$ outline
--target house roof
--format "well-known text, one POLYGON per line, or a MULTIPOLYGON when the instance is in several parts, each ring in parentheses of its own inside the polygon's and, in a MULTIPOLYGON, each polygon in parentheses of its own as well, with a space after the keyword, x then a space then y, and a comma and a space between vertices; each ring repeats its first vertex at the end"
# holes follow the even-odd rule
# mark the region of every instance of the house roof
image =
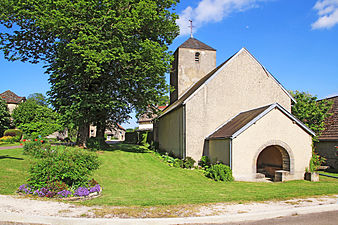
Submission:
POLYGON ((12 103, 17 104, 26 99, 25 97, 20 97, 11 91, 9 90, 6 91, 0 94, 0 97, 8 104, 12 103))
MULTIPOLYGON (((152 122, 152 120, 156 118, 157 116, 157 115, 150 112, 146 113, 145 113, 140 116, 137 122, 139 123, 152 122)), ((158 106, 157 108, 161 111, 162 111, 168 106, 158 106)))
POLYGON ((121 130, 125 131, 125 127, 124 129, 120 124, 116 123, 116 127, 111 128, 106 130, 105 133, 106 134, 110 135, 108 134, 114 134, 113 130, 116 131, 121 130))
POLYGON ((185 48, 196 49, 205 50, 216 51, 215 49, 196 39, 191 37, 192 38, 190 38, 178 47, 179 48, 185 48))
POLYGON ((325 123, 325 129, 322 133, 318 138, 320 140, 338 140, 338 96, 333 96, 335 97, 332 97, 324 99, 322 100, 332 100, 333 102, 333 104, 331 108, 328 112, 332 114, 330 117, 326 118, 325 123))
POLYGON ((315 137, 315 133, 290 113, 277 103, 269 105, 265 106, 240 113, 223 124, 218 128, 210 135, 207 138, 208 140, 213 139, 224 139, 229 138, 233 139, 243 132, 256 122, 267 114, 272 110, 276 108, 278 109, 298 125, 307 132, 315 137))
POLYGON ((257 59, 253 57, 251 53, 247 50, 247 49, 243 48, 241 50, 237 52, 217 67, 191 86, 181 97, 170 105, 164 110, 162 115, 159 117, 161 117, 175 109, 185 104, 193 95, 196 92, 206 84, 208 83, 208 81, 218 74, 221 70, 227 66, 229 62, 239 55, 240 53, 244 51, 248 53, 256 62, 260 64, 269 77, 271 77, 278 85, 288 96, 293 102, 297 102, 296 101, 291 95, 281 84, 265 67, 261 65, 257 59))

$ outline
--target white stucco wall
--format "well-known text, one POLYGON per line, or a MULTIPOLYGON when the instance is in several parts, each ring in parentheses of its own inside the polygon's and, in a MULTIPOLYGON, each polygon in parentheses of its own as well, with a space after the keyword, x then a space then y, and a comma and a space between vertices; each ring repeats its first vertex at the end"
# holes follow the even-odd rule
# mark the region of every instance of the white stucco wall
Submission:
POLYGON ((178 60, 178 98, 189 88, 196 82, 199 80, 209 72, 215 68, 216 68, 216 51, 205 50, 195 49, 181 48, 177 50, 179 55, 178 60), (196 62, 195 59, 195 53, 200 52, 200 60, 196 62))
POLYGON ((291 100, 288 96, 274 80, 269 76, 258 62, 247 52, 244 49, 238 56, 232 59, 225 68, 212 78, 189 98, 186 103, 186 148, 187 156, 193 157, 196 161, 200 159, 203 153, 204 141, 206 137, 212 133, 215 129, 235 115, 241 112, 277 102, 290 112, 291 108, 291 100))
POLYGON ((153 128, 153 123, 149 122, 141 122, 143 123, 139 123, 139 130, 152 130, 153 128))
POLYGON ((183 157, 183 148, 184 143, 183 136, 183 107, 181 107, 169 113, 163 117, 160 117, 158 122, 157 131, 156 130, 158 136, 159 146, 160 149, 165 151, 174 153, 177 157, 183 157))
POLYGON ((270 145, 281 145, 285 150, 289 151, 290 161, 291 159, 290 166, 291 173, 288 179, 303 179, 304 177, 305 168, 309 166, 309 162, 312 154, 312 137, 305 131, 281 112, 280 110, 274 109, 238 136, 232 142, 232 164, 233 174, 236 180, 250 180, 254 179, 256 172, 256 161, 259 154, 264 148, 270 145))
POLYGON ((14 109, 18 106, 18 104, 14 104, 10 103, 11 104, 7 104, 8 109, 10 113, 11 114, 12 114, 14 109))

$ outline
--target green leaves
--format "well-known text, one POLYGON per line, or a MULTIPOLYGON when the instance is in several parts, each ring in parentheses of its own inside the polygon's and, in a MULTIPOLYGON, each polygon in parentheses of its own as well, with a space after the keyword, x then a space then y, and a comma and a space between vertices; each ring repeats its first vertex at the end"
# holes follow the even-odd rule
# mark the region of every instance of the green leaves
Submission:
POLYGON ((2 136, 4 131, 10 128, 10 115, 6 102, 4 101, 0 98, 0 136, 2 136))
POLYGON ((51 89, 49 93, 51 103, 57 111, 65 117, 64 121, 69 121, 78 126, 85 123, 97 125, 102 124, 109 127, 117 123, 121 123, 128 119, 130 113, 134 110, 140 113, 147 111, 149 107, 154 109, 168 92, 169 88, 165 81, 165 73, 169 71, 171 58, 167 45, 171 43, 178 34, 179 30, 175 22, 178 16, 170 11, 172 6, 176 4, 177 0, 121 0, 117 1, 105 0, 99 1, 75 0, 57 0, 53 1, 37 0, 29 0, 13 1, 5 0, 0 3, 0 22, 5 25, 13 25, 15 33, 0 33, 0 47, 8 60, 20 60, 35 63, 41 60, 47 62, 46 71, 50 76, 51 89))
POLYGON ((40 136, 44 137, 57 131, 62 130, 62 126, 60 120, 60 116, 55 112, 51 109, 46 106, 42 106, 37 101, 29 100, 20 104, 18 107, 14 109, 12 116, 13 118, 13 122, 17 127, 23 131, 25 135, 32 138, 36 138, 40 136))
MULTIPOLYGON (((318 137, 325 128, 325 124, 324 122, 326 118, 331 115, 328 112, 332 105, 332 102, 325 100, 318 101, 316 97, 304 92, 294 91, 290 91, 291 94, 295 99, 298 102, 292 106, 292 114, 296 116, 300 120, 312 130, 313 130, 318 137)), ((313 139, 316 140, 316 137, 313 139)))

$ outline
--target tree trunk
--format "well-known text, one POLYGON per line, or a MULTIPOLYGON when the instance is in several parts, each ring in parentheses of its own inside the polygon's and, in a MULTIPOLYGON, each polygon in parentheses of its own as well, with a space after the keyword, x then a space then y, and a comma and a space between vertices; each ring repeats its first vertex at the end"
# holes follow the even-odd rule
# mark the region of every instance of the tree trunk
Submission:
POLYGON ((87 140, 89 137, 89 123, 87 122, 83 122, 85 123, 80 124, 78 129, 77 140, 76 145, 78 145, 78 146, 86 148, 87 147, 86 144, 87 140))
POLYGON ((104 139, 104 135, 105 131, 106 128, 105 123, 101 123, 97 125, 96 133, 96 137, 100 137, 104 139))

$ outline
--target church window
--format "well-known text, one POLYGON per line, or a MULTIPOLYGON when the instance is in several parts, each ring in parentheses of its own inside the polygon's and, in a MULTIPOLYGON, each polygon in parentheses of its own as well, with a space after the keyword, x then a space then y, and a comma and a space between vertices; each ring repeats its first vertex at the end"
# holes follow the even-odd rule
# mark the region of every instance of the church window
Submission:
POLYGON ((196 52, 195 55, 195 61, 198 62, 199 62, 200 58, 200 52, 196 52))

